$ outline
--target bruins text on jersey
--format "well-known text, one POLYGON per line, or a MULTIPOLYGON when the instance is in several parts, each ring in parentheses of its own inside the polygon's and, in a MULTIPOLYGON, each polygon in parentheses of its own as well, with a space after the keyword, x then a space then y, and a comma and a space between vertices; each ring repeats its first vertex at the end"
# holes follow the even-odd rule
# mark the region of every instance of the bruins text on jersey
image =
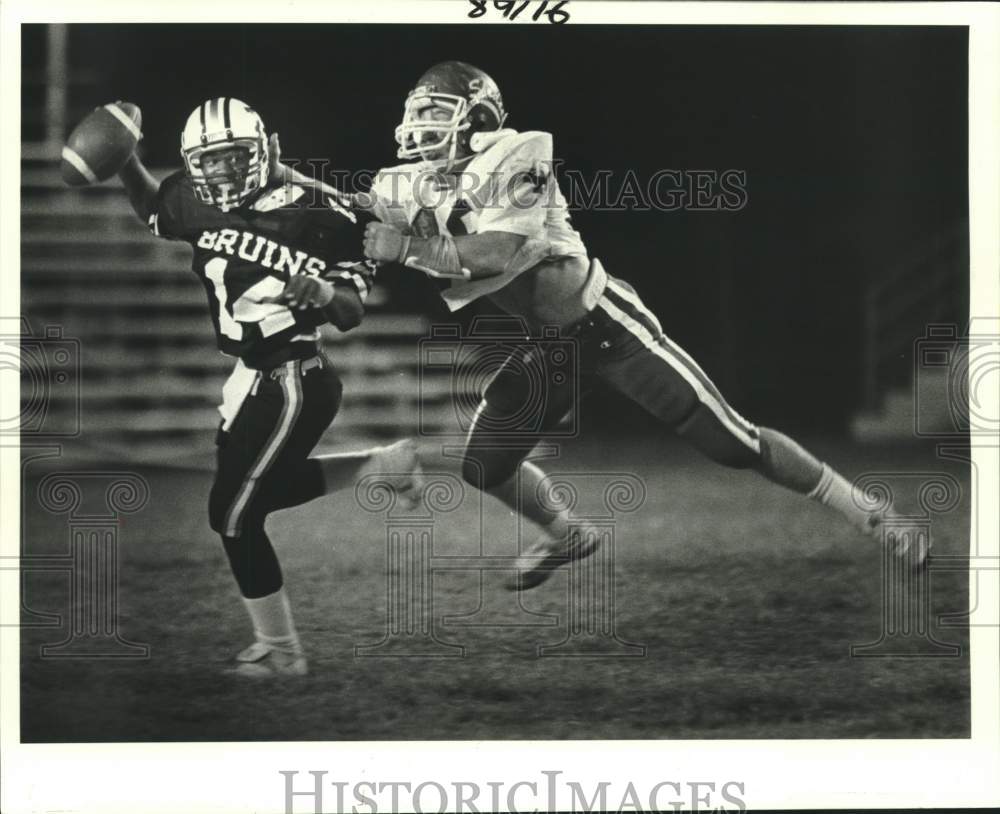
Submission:
POLYGON ((223 211, 196 198, 192 181, 185 172, 178 172, 162 181, 155 211, 149 217, 149 227, 157 236, 183 240, 193 247, 193 269, 205 287, 219 349, 255 369, 270 365, 283 357, 316 355, 317 326, 330 321, 321 309, 295 310, 284 303, 264 301, 280 295, 292 274, 308 274, 320 277, 365 301, 373 283, 373 265, 350 258, 357 253, 359 226, 355 215, 341 208, 309 208, 313 196, 300 186, 290 185, 262 191, 244 206, 223 211))

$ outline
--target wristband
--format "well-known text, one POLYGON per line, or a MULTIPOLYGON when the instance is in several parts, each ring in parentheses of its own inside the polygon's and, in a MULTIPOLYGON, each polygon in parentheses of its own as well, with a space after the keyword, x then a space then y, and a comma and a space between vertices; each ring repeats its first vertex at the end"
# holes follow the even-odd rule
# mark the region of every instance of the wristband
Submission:
POLYGON ((407 266, 422 271, 432 277, 466 280, 471 279, 471 272, 462 266, 454 239, 450 236, 438 236, 427 238, 415 238, 405 235, 398 261, 407 266))

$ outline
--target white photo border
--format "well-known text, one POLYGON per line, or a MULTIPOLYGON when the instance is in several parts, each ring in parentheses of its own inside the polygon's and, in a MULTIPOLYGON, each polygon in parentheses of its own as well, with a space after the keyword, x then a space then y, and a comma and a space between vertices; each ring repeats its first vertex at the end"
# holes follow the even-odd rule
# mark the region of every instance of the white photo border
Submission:
MULTIPOLYGON (((0 628, 0 700, 3 779, 0 809, 11 814, 31 811, 116 812, 284 812, 283 770, 327 770, 329 778, 354 783, 364 779, 437 783, 540 780, 542 771, 564 771, 564 779, 585 782, 597 778, 649 787, 661 781, 746 782, 744 798, 749 808, 974 807, 1000 805, 1000 650, 997 572, 980 579, 970 632, 972 734, 965 740, 446 742, 246 743, 27 745, 19 743, 19 598, 13 590, 0 594, 0 615, 8 627, 0 628)), ((983 3, 745 3, 576 2, 571 2, 572 24, 879 25, 946 25, 969 26, 969 55, 971 276, 970 317, 996 318, 1000 294, 1000 6, 983 3)), ((0 147, 0 285, 4 316, 19 315, 20 24, 54 22, 231 22, 237 9, 240 22, 266 22, 466 24, 468 5, 462 0, 393 2, 152 0, 146 3, 6 0, 0 6, 0 113, 5 131, 0 147)), ((1000 445, 994 439, 975 448, 974 461, 981 478, 975 500, 983 556, 999 556, 1000 445)), ((17 557, 19 535, 20 471, 17 447, 0 447, 3 557, 17 557)), ((18 414, 17 394, 11 387, 0 389, 3 415, 18 414)), ((529 21, 510 23, 496 17, 479 24, 530 25, 529 21)))

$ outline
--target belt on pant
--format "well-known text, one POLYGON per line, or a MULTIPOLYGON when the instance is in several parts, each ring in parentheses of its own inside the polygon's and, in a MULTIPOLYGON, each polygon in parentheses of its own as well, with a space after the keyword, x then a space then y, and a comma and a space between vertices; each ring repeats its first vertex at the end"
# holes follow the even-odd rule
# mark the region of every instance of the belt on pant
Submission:
POLYGON ((617 324, 604 311, 595 307, 574 323, 563 329, 562 336, 570 338, 576 338, 584 342, 594 339, 599 339, 607 331, 614 328, 617 324))
POLYGON ((296 365, 300 375, 305 375, 309 370, 325 367, 328 363, 322 355, 317 355, 304 360, 290 360, 271 369, 259 370, 259 377, 274 380, 279 379, 291 365, 296 365))

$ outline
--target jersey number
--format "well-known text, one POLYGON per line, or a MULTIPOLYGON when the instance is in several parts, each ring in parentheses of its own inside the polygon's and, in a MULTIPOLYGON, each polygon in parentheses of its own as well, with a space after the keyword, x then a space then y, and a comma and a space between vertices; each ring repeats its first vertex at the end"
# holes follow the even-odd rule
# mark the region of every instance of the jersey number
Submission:
MULTIPOLYGON (((234 312, 239 312, 245 321, 256 323, 264 337, 270 336, 295 324, 295 319, 290 310, 283 306, 275 304, 264 305, 259 302, 262 298, 277 295, 284 289, 284 283, 276 278, 268 276, 249 288, 232 305, 234 312)), ((232 316, 228 308, 228 294, 223 277, 228 264, 227 258, 217 257, 205 264, 206 277, 213 282, 215 295, 219 308, 219 324, 221 333, 227 337, 236 341, 243 341, 243 325, 232 316)))
POLYGON ((243 341, 243 330, 241 325, 234 320, 227 309, 227 292, 224 281, 224 273, 228 263, 227 258, 215 257, 205 265, 205 271, 207 278, 211 280, 214 286, 215 295, 219 308, 219 321, 220 331, 227 337, 236 341, 243 341))

